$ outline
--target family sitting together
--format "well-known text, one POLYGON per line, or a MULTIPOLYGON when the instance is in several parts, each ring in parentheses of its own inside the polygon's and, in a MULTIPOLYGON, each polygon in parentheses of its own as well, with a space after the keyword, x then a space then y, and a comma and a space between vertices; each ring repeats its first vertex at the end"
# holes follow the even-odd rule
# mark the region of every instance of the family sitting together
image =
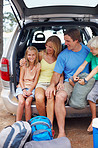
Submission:
MULTIPOLYGON (((81 43, 81 39, 80 32, 78 29, 73 28, 64 32, 64 36, 65 44, 68 47, 62 51, 62 47, 60 39, 56 36, 52 36, 48 38, 45 45, 46 49, 38 53, 38 50, 33 46, 29 46, 26 51, 25 53, 25 57, 20 61, 20 74, 19 83, 16 90, 16 97, 17 95, 19 101, 17 111, 17 116, 16 120, 19 121, 22 119, 23 111, 25 107, 25 117, 27 122, 31 117, 31 104, 33 99, 35 98, 36 102, 36 107, 38 111, 39 115, 48 117, 53 125, 54 114, 54 110, 55 112, 59 130, 59 134, 58 137, 62 137, 66 136, 65 131, 65 125, 66 109, 65 102, 67 102, 68 103, 72 93, 74 86, 70 81, 70 77, 72 77, 73 81, 76 82, 78 81, 81 85, 85 85, 93 76, 95 78, 95 82, 93 87, 91 91, 89 93, 87 97, 88 102, 89 102, 92 115, 92 120, 96 117, 96 101, 98 98, 98 36, 95 37, 90 40, 89 41, 87 46, 86 46, 81 43), (87 77, 84 78, 86 79, 79 79, 78 74, 82 72, 83 74, 84 72, 88 73, 87 77), (89 74, 89 63, 91 63, 91 71, 89 74)), ((91 132, 93 130, 92 125, 92 121, 88 128, 87 131, 91 132)))

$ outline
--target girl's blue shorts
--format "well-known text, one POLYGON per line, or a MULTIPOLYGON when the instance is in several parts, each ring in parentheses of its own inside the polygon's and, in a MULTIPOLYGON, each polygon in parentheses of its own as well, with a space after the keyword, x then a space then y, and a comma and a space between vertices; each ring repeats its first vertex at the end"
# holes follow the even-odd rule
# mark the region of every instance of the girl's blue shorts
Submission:
MULTIPOLYGON (((16 90, 16 94, 15 95, 18 99, 18 95, 23 94, 23 92, 21 88, 22 87, 18 87, 16 90)), ((33 89, 32 94, 32 95, 29 96, 34 98, 35 94, 35 89, 33 89)), ((29 88, 26 88, 26 90, 29 90, 29 88)))

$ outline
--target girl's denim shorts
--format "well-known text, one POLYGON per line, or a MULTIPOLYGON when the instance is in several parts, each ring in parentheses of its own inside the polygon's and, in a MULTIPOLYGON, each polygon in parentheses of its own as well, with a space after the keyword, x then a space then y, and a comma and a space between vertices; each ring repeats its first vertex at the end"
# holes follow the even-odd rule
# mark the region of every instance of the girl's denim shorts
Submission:
MULTIPOLYGON (((23 92, 21 88, 22 87, 18 87, 16 90, 16 92, 15 96, 18 97, 18 95, 23 94, 23 92)), ((32 95, 29 96, 34 98, 35 94, 35 89, 32 90, 32 95)), ((26 90, 29 90, 29 88, 26 88, 26 90)))

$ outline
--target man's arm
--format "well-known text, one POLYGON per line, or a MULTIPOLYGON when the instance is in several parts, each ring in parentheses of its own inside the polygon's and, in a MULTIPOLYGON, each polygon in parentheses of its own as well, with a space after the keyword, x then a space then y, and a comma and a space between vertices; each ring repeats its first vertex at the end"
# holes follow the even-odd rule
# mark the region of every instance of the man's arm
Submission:
POLYGON ((52 77, 51 80, 50 85, 47 89, 46 92, 46 96, 47 98, 51 98, 53 93, 55 96, 55 90, 56 92, 55 86, 58 84, 60 77, 61 74, 60 74, 56 72, 54 72, 52 77))
POLYGON ((54 72, 52 77, 51 80, 50 85, 52 85, 56 86, 58 83, 60 79, 61 74, 60 74, 56 72, 54 72))
POLYGON ((62 73, 60 77, 59 83, 57 85, 56 90, 60 90, 64 88, 64 83, 63 85, 64 79, 64 73, 62 73))

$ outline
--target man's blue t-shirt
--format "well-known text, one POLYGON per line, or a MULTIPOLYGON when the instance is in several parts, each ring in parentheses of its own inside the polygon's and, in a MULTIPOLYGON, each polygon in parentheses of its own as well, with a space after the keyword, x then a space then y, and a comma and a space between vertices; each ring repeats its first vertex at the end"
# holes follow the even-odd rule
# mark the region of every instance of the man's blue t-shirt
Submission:
MULTIPOLYGON (((88 47, 82 44, 80 45, 82 45, 82 49, 78 52, 75 52, 71 50, 68 50, 68 48, 64 49, 58 56, 54 70, 56 72, 62 74, 63 70, 64 72, 64 77, 65 79, 63 80, 68 82, 69 81, 68 79, 72 76, 73 76, 76 71, 78 68, 84 61, 88 54, 90 50, 88 47)), ((81 72, 83 72, 89 73, 89 64, 87 64, 87 65, 83 71, 81 72)))

